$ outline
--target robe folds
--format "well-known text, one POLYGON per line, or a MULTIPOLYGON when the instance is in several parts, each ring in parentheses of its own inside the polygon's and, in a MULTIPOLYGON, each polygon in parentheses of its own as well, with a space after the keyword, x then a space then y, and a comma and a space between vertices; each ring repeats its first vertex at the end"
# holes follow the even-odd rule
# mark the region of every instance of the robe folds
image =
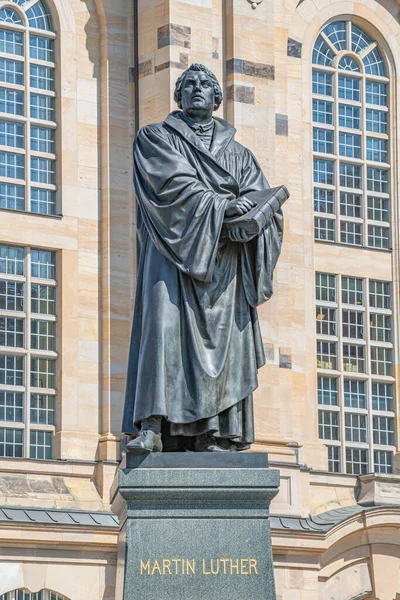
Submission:
POLYGON ((253 407, 252 393, 258 386, 257 371, 265 363, 265 359, 256 306, 268 300, 272 294, 273 272, 281 249, 284 217, 280 211, 259 235, 246 243, 232 241, 220 234, 228 202, 270 188, 253 154, 233 139, 236 130, 224 120, 215 118, 212 143, 209 151, 181 116, 181 111, 174 111, 163 123, 145 126, 138 132, 134 146, 134 182, 138 205, 137 220, 137 289, 129 359, 123 427, 124 433, 136 433, 142 420, 152 415, 162 415, 169 421, 171 435, 196 435, 207 432, 248 443, 254 440, 253 407))

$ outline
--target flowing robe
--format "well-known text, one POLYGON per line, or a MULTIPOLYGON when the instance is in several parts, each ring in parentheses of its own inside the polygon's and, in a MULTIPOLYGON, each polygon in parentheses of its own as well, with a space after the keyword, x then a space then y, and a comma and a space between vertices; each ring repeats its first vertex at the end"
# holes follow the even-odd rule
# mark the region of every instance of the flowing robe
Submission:
POLYGON ((268 189, 269 185, 252 153, 233 139, 235 129, 224 120, 215 118, 213 139, 209 151, 175 110, 163 123, 145 126, 138 132, 134 146, 134 183, 138 203, 137 224, 137 289, 129 359, 123 427, 124 433, 136 433, 142 420, 152 415, 161 415, 169 419, 171 435, 196 435, 206 432, 244 442, 252 442, 254 437, 252 392, 258 387, 257 371, 265 362, 263 347, 256 306, 268 300, 272 294, 272 276, 281 249, 283 226, 282 212, 278 213, 262 232, 247 243, 235 242, 221 235, 225 211, 230 201, 268 189))

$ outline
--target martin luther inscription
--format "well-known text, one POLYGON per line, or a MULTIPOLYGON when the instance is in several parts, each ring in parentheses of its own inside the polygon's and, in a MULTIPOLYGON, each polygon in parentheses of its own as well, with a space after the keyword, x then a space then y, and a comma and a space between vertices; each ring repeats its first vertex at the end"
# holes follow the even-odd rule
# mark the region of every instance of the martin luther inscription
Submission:
POLYGON ((194 575, 198 574, 207 575, 260 575, 256 558, 227 558, 203 559, 199 560, 193 559, 174 558, 168 559, 167 558, 152 561, 150 560, 144 561, 140 559, 140 575, 146 575, 150 576, 157 575, 194 575))

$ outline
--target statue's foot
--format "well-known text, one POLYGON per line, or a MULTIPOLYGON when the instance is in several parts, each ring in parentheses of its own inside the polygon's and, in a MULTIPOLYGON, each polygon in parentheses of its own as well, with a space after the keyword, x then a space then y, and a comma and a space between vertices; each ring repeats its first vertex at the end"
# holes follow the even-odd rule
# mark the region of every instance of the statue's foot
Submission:
POLYGON ((161 437, 161 433, 157 434, 150 430, 145 429, 139 432, 138 436, 129 442, 126 446, 126 451, 129 453, 142 454, 146 454, 152 452, 161 452, 163 448, 161 437))
POLYGON ((217 437, 207 433, 197 436, 194 447, 195 452, 227 452, 230 450, 224 440, 218 441, 217 437))

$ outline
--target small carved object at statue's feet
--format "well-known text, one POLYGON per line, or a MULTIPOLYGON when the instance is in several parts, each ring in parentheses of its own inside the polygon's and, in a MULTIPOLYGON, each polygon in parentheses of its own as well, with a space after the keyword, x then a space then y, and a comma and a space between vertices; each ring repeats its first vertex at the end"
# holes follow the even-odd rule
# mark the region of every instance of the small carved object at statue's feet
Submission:
POLYGON ((223 439, 220 443, 216 437, 207 433, 197 436, 195 443, 194 450, 197 452, 226 452, 230 450, 223 439))
POLYGON ((157 434, 152 431, 148 429, 144 429, 139 432, 138 436, 129 442, 126 446, 126 450, 128 453, 143 454, 154 452, 161 452, 163 448, 161 437, 161 433, 157 434))

